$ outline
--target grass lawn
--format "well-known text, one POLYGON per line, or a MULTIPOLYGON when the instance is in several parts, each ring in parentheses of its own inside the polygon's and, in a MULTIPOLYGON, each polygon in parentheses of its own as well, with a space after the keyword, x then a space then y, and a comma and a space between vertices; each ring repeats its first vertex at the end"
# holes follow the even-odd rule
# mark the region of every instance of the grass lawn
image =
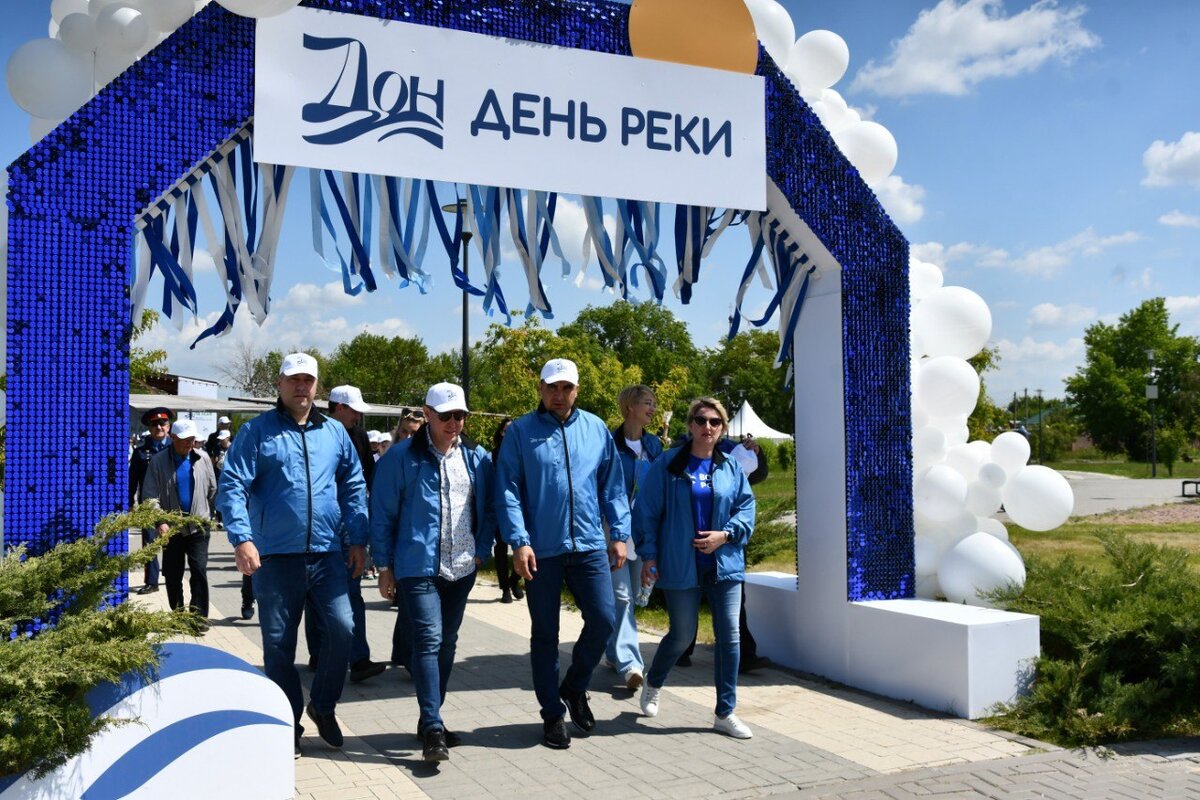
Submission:
MULTIPOLYGON (((1087 566, 1098 567, 1103 565, 1103 550, 1096 536, 1105 531, 1119 531, 1135 540, 1180 548, 1200 556, 1200 503, 1190 502, 1072 520, 1058 529, 1047 532, 1034 532, 1015 526, 1009 526, 1010 540, 1025 557, 1034 556, 1053 559, 1071 555, 1087 566), (1163 512, 1172 512, 1170 521, 1162 521, 1163 512)), ((1200 558, 1194 558, 1189 563, 1193 570, 1200 571, 1200 558)))
MULTIPOLYGON (((1132 478, 1151 478, 1151 466, 1149 462, 1129 461, 1123 457, 1106 458, 1101 455, 1088 453, 1059 461, 1046 463, 1047 467, 1058 470, 1093 472, 1132 478)), ((1180 461, 1175 463, 1171 472, 1162 462, 1158 463, 1157 478, 1200 478, 1200 462, 1186 462, 1180 461)))

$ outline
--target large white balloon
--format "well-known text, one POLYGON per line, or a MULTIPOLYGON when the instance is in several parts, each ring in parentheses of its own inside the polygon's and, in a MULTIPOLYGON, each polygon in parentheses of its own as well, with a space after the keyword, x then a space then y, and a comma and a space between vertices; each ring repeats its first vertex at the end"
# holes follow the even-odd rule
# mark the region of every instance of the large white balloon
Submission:
POLYGON ((50 9, 52 19, 60 23, 69 15, 75 13, 88 13, 89 7, 88 0, 51 0, 50 9))
MULTIPOLYGON (((794 24, 788 11, 775 0, 744 0, 753 20, 758 38, 772 59, 782 68, 787 64, 791 49, 796 39, 794 24)), ((228 8, 231 2, 259 4, 260 0, 217 0, 228 8)), ((270 0, 274 2, 283 2, 283 0, 270 0)))
POLYGON ((966 359, 976 355, 985 346, 992 332, 992 318, 987 305, 977 294, 966 288, 953 286, 945 286, 929 292, 913 310, 911 317, 912 328, 921 335, 926 343, 929 356, 950 355, 966 359))
POLYGON ((918 512, 935 522, 948 522, 962 513, 967 493, 967 483, 960 474, 951 468, 944 465, 934 465, 919 476, 914 487, 914 506, 918 512))
POLYGON ((992 461, 981 465, 978 476, 979 480, 997 489, 1001 489, 1007 480, 1007 474, 1004 468, 992 461))
POLYGON ((64 18, 60 26, 58 37, 68 48, 75 52, 89 55, 96 50, 98 42, 95 20, 89 15, 85 13, 73 13, 64 18))
POLYGON ((944 277, 940 267, 930 263, 914 259, 910 261, 909 279, 910 283, 910 294, 914 300, 922 300, 935 290, 943 286, 944 277))
POLYGON ((973 442, 956 445, 948 449, 945 460, 946 465, 956 469, 969 482, 975 481, 983 464, 987 461, 986 453, 981 453, 978 448, 973 446, 977 443, 973 442))
POLYGON ((149 23, 141 12, 131 6, 123 4, 113 4, 104 8, 96 19, 96 30, 100 45, 109 50, 135 53, 147 43, 150 35, 149 23))
POLYGON ((927 537, 918 535, 914 539, 914 558, 915 572, 918 577, 935 573, 941 556, 941 551, 936 542, 927 537))
POLYGON ((15 102, 30 115, 48 119, 63 119, 78 109, 91 96, 91 75, 90 60, 78 53, 72 52, 63 42, 51 39, 35 39, 20 46, 9 59, 6 71, 7 86, 15 102))
POLYGON ((788 67, 798 74, 806 91, 831 87, 843 77, 849 64, 849 50, 845 41, 836 33, 826 30, 813 30, 800 37, 791 48, 788 58, 788 67))
POLYGON ((846 157, 858 170, 864 181, 869 184, 875 184, 888 177, 894 169, 898 160, 898 146, 895 139, 888 129, 879 123, 868 120, 861 120, 837 131, 835 141, 846 157))
POLYGON ((195 9, 193 0, 153 0, 153 2, 142 4, 141 9, 151 27, 155 30, 167 33, 174 31, 193 16, 195 9))
POLYGON ((915 588, 915 594, 917 598, 932 600, 936 600, 943 596, 936 574, 918 576, 915 588))
POLYGON ((1065 523, 1073 510, 1074 498, 1070 485, 1058 472, 1043 466, 1029 466, 1022 469, 1010 478, 1002 491, 1004 506, 1009 516, 1016 524, 1033 531, 1049 531, 1065 523))
POLYGON ((55 120, 43 119, 35 116, 30 118, 29 133, 31 143, 36 144, 60 124, 63 120, 55 120))
POLYGON ((946 447, 945 443, 946 439, 945 434, 937 428, 928 425, 914 430, 913 439, 913 447, 914 455, 926 459, 932 460, 941 458, 945 453, 946 447))
POLYGON ((1031 453, 1030 443, 1024 435, 1015 431, 1003 432, 993 440, 991 457, 994 462, 1005 470, 1006 474, 1011 476, 1026 465, 1031 453))
POLYGON ((952 602, 976 605, 991 605, 980 598, 981 594, 1014 585, 1020 587, 1024 585, 1026 574, 1024 564, 1016 550, 994 536, 980 532, 966 538, 954 546, 941 560, 938 570, 938 581, 947 599, 952 602))
POLYGON ((122 51, 112 51, 102 47, 97 50, 95 61, 95 82, 98 90, 110 83, 119 75, 131 66, 135 58, 135 54, 122 51))
POLYGON ((1003 523, 998 520, 991 518, 979 518, 977 522, 978 531, 991 535, 1005 542, 1009 542, 1009 538, 1007 530, 1003 523))
POLYGON ((216 0, 219 4, 228 10, 238 15, 255 18, 264 18, 279 15, 299 5, 302 0, 216 0))
POLYGON ((1001 506, 1001 491, 980 480, 976 480, 969 483, 966 504, 967 510, 978 517, 989 517, 998 512, 1001 506))
POLYGON ((980 383, 978 375, 968 362, 961 358, 952 356, 941 356, 924 362, 914 378, 914 398, 931 416, 938 417, 969 415, 976 405, 980 389, 980 383))

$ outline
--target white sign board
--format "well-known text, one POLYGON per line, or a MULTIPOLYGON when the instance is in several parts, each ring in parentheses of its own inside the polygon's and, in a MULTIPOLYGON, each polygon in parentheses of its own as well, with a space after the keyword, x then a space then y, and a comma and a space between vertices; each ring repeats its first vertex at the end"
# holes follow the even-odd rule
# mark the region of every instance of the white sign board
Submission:
POLYGON ((257 22, 255 129, 255 158, 268 163, 608 197, 765 211, 765 91, 761 77, 513 40, 342 13, 298 8, 257 22))

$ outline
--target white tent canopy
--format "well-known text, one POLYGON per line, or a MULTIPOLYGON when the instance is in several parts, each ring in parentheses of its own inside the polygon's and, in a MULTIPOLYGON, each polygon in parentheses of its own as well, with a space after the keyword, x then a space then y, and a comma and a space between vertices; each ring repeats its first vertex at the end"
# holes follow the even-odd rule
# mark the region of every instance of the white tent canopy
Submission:
POLYGON ((764 422, 754 410, 747 400, 729 423, 729 436, 735 439, 747 434, 752 435, 755 439, 776 440, 792 440, 793 436, 773 429, 764 422))

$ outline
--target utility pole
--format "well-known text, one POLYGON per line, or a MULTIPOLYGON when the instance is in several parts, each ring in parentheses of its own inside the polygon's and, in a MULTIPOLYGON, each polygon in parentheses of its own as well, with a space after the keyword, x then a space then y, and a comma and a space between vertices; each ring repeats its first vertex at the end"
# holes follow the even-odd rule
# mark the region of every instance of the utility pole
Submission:
POLYGON ((1146 349, 1149 366, 1149 370, 1145 392, 1149 407, 1152 427, 1151 450, 1151 458, 1152 478, 1157 477, 1156 427, 1156 415, 1155 402, 1158 398, 1158 388, 1157 384, 1158 370, 1154 365, 1155 353, 1154 349, 1146 349))
POLYGON ((1039 465, 1043 464, 1043 441, 1044 423, 1043 400, 1042 389, 1036 389, 1038 414, 1038 431, 1037 456, 1039 465))

